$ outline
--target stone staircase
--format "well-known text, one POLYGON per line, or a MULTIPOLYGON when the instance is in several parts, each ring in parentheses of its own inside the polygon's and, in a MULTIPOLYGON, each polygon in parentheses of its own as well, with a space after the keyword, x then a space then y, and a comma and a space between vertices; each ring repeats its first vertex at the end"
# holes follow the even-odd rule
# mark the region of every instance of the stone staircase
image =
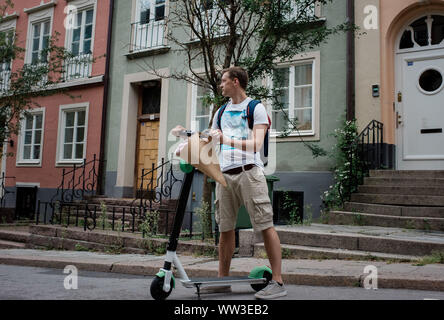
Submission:
MULTIPOLYGON (((308 226, 280 226, 276 228, 280 238, 284 258, 325 259, 377 260, 388 261, 416 261, 437 251, 444 252, 444 171, 394 171, 376 170, 370 172, 370 177, 366 178, 363 185, 359 187, 358 192, 352 195, 351 201, 345 204, 343 210, 331 211, 327 215, 328 224, 312 224, 308 226)), ((240 230, 240 254, 246 256, 264 257, 265 251, 261 235, 254 234, 252 230, 240 230)))
POLYGON ((429 231, 444 231, 444 171, 384 171, 370 171, 370 177, 364 179, 364 185, 359 186, 358 192, 352 195, 351 202, 345 203, 344 209, 340 211, 331 211, 328 218, 330 224, 352 224, 424 230, 429 231))
POLYGON ((22 249, 27 248, 27 244, 29 239, 30 234, 28 226, 18 226, 10 225, 12 226, 0 227, 0 249, 22 249))

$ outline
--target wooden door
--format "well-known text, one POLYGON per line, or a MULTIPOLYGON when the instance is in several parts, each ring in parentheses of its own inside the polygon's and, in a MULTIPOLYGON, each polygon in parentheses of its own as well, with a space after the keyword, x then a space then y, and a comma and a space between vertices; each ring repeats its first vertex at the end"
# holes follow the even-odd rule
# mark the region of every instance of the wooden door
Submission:
POLYGON ((160 86, 157 82, 145 87, 140 88, 137 128, 138 127, 137 141, 136 174, 136 194, 140 195, 137 191, 143 189, 143 190, 152 189, 157 186, 156 179, 157 177, 156 172, 151 173, 152 167, 156 168, 158 165, 158 144, 159 134, 160 112, 160 86), (144 170, 144 175, 142 178, 142 170, 144 170))

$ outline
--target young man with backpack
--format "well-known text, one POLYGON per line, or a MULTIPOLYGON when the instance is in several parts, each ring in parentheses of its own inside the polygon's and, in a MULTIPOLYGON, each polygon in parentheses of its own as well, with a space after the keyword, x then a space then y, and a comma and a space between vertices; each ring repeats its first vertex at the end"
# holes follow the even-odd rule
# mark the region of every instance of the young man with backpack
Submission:
MULTIPOLYGON (((254 101, 245 94, 248 82, 248 73, 240 67, 233 67, 223 71, 221 85, 223 95, 230 98, 229 102, 218 110, 214 117, 210 134, 214 140, 220 144, 219 163, 228 185, 227 189, 217 182, 216 186, 215 219, 219 226, 220 235, 219 250, 219 277, 229 276, 230 266, 235 247, 235 229, 239 207, 243 204, 246 208, 250 216, 250 220, 255 231, 262 232, 266 251, 271 265, 272 273, 272 280, 266 288, 255 294, 257 299, 273 299, 287 295, 281 276, 281 262, 282 262, 280 241, 273 224, 273 213, 264 171, 264 164, 261 158, 261 147, 268 147, 268 130, 271 123, 264 106, 258 101, 254 101)), ((221 287, 219 292, 232 290, 229 286, 221 287)), ((215 288, 208 287, 209 291, 215 288)))

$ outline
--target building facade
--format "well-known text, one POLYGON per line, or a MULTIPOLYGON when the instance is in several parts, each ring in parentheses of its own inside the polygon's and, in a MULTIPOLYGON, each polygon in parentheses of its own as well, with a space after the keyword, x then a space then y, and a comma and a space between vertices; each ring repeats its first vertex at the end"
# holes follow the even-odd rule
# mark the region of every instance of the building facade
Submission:
POLYGON ((444 170, 444 116, 443 112, 444 84, 444 1, 440 0, 423 1, 417 0, 379 0, 367 1, 357 0, 356 5, 357 23, 367 34, 356 40, 356 113, 361 129, 372 119, 380 120, 384 125, 384 140, 390 147, 393 167, 399 170, 444 170), (373 86, 379 86, 380 95, 373 97, 373 86))
MULTIPOLYGON (((203 88, 186 82, 167 77, 184 65, 183 57, 178 56, 172 43, 166 41, 163 16, 168 16, 172 4, 168 1, 133 0, 129 1, 117 0, 115 4, 114 27, 112 41, 110 90, 109 97, 110 102, 106 126, 106 150, 105 194, 110 197, 135 197, 142 169, 158 165, 163 157, 167 161, 177 142, 175 138, 168 135, 171 129, 179 124, 191 129, 203 129, 208 126, 211 110, 202 108, 203 88), (153 72, 147 67, 153 60, 158 68, 153 72)), ((337 34, 319 47, 294 57, 291 61, 283 61, 275 66, 286 76, 289 93, 287 97, 291 116, 297 116, 302 121, 298 132, 293 132, 286 138, 276 138, 282 126, 277 111, 270 105, 266 106, 273 123, 272 136, 274 141, 275 163, 272 170, 267 172, 280 178, 273 187, 276 192, 293 191, 304 197, 302 203, 310 208, 314 217, 319 216, 320 196, 332 183, 331 160, 326 158, 314 159, 310 150, 304 146, 301 140, 316 142, 325 149, 331 149, 334 139, 329 135, 340 126, 345 114, 346 96, 346 34, 337 34)), ((318 10, 319 17, 329 28, 346 21, 346 1, 337 1, 318 10)), ((199 205, 202 184, 201 177, 195 179, 192 192, 194 201, 192 207, 199 205)))
POLYGON ((43 49, 48 46, 49 38, 59 32, 56 45, 64 48, 73 54, 73 58, 63 62, 63 80, 55 86, 67 91, 34 99, 42 108, 32 108, 27 116, 23 118, 19 135, 11 137, 10 141, 4 145, 5 151, 14 153, 13 157, 4 158, 2 168, 7 176, 6 189, 11 192, 5 199, 6 207, 16 207, 17 213, 21 218, 36 210, 37 199, 43 201, 58 200, 57 190, 61 183, 63 170, 67 172, 93 159, 100 160, 105 88, 107 42, 109 30, 110 0, 68 0, 62 1, 16 0, 13 8, 9 8, 0 27, 0 31, 12 31, 18 34, 17 45, 25 49, 24 60, 16 59, 10 63, 10 68, 3 68, 2 77, 6 78, 8 69, 14 71, 26 64, 36 64, 43 49))

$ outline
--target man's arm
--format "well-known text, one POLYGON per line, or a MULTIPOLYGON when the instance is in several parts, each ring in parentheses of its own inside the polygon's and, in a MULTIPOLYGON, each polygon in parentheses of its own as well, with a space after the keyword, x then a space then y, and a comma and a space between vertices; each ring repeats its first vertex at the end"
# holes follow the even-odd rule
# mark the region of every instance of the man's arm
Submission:
POLYGON ((224 136, 220 130, 212 130, 211 134, 214 139, 222 144, 226 145, 245 151, 245 150, 249 151, 256 152, 260 151, 263 144, 266 133, 268 128, 268 124, 257 124, 259 125, 254 125, 253 130, 252 138, 247 140, 243 140, 233 139, 224 136))

